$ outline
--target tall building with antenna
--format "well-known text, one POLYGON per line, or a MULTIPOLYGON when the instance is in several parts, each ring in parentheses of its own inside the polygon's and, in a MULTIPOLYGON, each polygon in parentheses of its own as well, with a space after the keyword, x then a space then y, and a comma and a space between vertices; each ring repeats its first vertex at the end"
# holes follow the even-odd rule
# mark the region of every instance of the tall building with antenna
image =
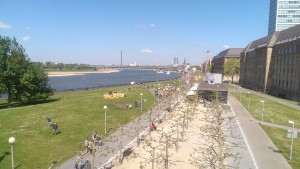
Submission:
POLYGON ((269 19, 268 34, 270 34, 276 31, 280 31, 294 26, 298 24, 300 24, 300 0, 270 0, 269 19))
POLYGON ((123 60, 122 55, 122 50, 121 52, 121 67, 122 65, 123 60))
POLYGON ((177 66, 178 66, 178 57, 174 57, 174 64, 172 65, 177 66))

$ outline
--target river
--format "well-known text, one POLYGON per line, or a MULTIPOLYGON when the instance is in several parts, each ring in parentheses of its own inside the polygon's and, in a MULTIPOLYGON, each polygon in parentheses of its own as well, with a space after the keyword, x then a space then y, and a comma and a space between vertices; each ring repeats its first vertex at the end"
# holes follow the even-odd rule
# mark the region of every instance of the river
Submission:
POLYGON ((180 75, 180 73, 174 72, 170 72, 170 74, 162 73, 158 73, 153 70, 138 70, 128 69, 124 69, 119 72, 107 73, 88 73, 84 75, 69 76, 65 76, 59 77, 60 76, 49 77, 49 85, 53 88, 58 92, 74 90, 81 90, 87 88, 95 88, 115 86, 124 85, 128 85, 132 82, 140 83, 145 82, 152 82, 178 78, 180 75))

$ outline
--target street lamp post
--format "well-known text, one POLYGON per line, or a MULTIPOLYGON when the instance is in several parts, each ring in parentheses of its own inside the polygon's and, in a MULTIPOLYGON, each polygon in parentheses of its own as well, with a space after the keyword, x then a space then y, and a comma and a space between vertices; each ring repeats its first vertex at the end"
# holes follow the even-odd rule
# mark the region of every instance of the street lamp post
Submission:
POLYGON ((241 87, 239 87, 240 97, 240 103, 241 101, 241 87))
MULTIPOLYGON (((137 144, 139 147, 140 141, 140 117, 139 115, 137 122, 137 144)), ((141 115, 142 113, 142 109, 143 111, 142 104, 143 100, 142 99, 143 93, 140 93, 141 99, 140 103, 141 105, 141 115)))
POLYGON ((151 116, 152 114, 152 108, 150 109, 149 120, 149 126, 152 122, 151 116))
POLYGON ((105 112, 105 136, 107 134, 107 130, 106 121, 106 112, 107 106, 105 104, 104 108, 105 112))
POLYGON ((293 149, 292 150, 293 146, 294 130, 294 121, 289 120, 288 122, 293 125, 291 136, 292 140, 291 141, 290 154, 290 162, 292 159, 292 151, 293 149))
POLYGON ((261 120, 263 126, 263 122, 264 110, 264 101, 263 100, 261 101, 262 105, 262 113, 261 111, 262 117, 262 122, 261 120))
POLYGON ((234 97, 235 95, 235 84, 233 84, 234 90, 234 97))
POLYGON ((140 94, 141 98, 141 103, 140 101, 141 107, 141 113, 142 115, 143 106, 143 102, 142 104, 143 100, 142 99, 143 93, 140 94))
POLYGON ((249 111, 250 101, 250 92, 246 92, 248 93, 248 107, 247 105, 249 111))
POLYGON ((10 137, 8 141, 11 145, 11 149, 12 161, 12 169, 14 169, 14 159, 13 150, 13 146, 15 142, 15 138, 14 137, 10 137))

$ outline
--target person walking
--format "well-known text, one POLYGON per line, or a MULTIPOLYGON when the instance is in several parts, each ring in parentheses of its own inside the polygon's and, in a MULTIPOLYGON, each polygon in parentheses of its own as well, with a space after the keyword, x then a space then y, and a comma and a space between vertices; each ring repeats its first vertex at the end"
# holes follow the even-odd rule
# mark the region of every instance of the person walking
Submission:
POLYGON ((89 152, 88 151, 89 141, 87 137, 85 141, 84 140, 84 145, 85 153, 89 152))
POLYGON ((52 122, 51 121, 51 117, 48 116, 47 119, 47 123, 48 127, 50 127, 52 122))
POLYGON ((56 135, 57 134, 58 124, 56 123, 54 123, 52 127, 53 127, 53 135, 56 135))
POLYGON ((85 163, 83 159, 83 158, 82 154, 80 157, 79 164, 79 169, 84 169, 85 165, 85 163))
POLYGON ((88 158, 85 163, 85 165, 84 169, 91 169, 92 167, 91 168, 91 164, 88 158))

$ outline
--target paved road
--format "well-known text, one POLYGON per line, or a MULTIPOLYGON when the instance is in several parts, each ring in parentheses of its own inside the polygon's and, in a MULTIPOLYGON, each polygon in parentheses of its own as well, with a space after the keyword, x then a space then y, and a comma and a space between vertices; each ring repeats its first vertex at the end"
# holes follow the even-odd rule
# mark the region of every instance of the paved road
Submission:
MULTIPOLYGON (((248 145, 248 153, 252 159, 252 163, 246 168, 274 169, 291 169, 291 168, 287 161, 280 153, 278 149, 272 142, 270 138, 269 138, 261 127, 254 119, 249 113, 238 101, 238 100, 231 95, 229 95, 228 101, 234 113, 236 114, 237 120, 241 128, 244 135, 246 142, 247 147, 248 145)), ((248 160, 244 160, 245 163, 242 165, 247 165, 248 160)))

